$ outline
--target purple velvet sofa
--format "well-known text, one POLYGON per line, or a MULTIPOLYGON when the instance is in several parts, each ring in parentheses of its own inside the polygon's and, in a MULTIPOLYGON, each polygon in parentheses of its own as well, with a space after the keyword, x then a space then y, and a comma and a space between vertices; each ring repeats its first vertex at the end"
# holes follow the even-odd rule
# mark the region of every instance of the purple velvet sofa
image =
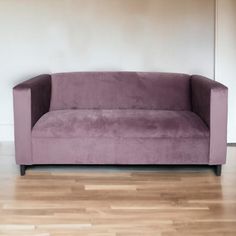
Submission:
POLYGON ((200 76, 194 75, 167 73, 106 72, 77 72, 75 73, 61 73, 49 75, 41 75, 15 86, 13 90, 14 98, 15 139, 16 157, 16 162, 21 168, 21 175, 25 175, 25 170, 28 165, 45 164, 136 164, 151 164, 208 165, 215 166, 217 176, 221 174, 221 166, 226 160, 227 112, 227 88, 219 83, 200 76))

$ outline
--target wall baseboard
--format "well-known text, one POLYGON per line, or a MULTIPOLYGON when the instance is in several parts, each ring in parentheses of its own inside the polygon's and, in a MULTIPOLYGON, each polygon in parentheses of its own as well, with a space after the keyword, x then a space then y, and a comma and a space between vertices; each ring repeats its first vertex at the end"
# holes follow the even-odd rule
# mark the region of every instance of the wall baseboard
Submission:
POLYGON ((14 128, 13 124, 0 124, 0 141, 14 141, 14 128))

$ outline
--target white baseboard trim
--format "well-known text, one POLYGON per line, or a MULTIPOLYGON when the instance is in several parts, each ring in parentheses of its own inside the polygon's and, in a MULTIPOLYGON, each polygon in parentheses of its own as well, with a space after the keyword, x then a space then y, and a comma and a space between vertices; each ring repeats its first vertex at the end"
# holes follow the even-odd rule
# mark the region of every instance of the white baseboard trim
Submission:
POLYGON ((14 128, 13 124, 0 124, 0 141, 14 141, 14 128))

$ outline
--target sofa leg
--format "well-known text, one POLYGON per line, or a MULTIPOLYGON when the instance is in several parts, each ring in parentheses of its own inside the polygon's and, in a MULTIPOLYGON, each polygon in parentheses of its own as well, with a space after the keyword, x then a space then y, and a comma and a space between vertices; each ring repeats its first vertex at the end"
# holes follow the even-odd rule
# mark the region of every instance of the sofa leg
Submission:
POLYGON ((26 165, 20 165, 20 175, 23 176, 25 175, 26 169, 26 165))
POLYGON ((216 164, 215 169, 216 176, 221 176, 222 169, 222 165, 217 165, 216 164))

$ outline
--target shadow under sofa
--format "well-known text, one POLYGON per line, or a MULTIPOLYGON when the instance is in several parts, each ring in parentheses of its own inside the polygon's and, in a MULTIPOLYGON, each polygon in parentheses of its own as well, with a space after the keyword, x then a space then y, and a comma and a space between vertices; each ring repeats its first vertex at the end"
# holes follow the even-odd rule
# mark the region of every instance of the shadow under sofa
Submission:
POLYGON ((14 87, 13 91, 14 97, 14 116, 16 163, 21 166, 21 175, 25 174, 26 167, 30 165, 56 164, 148 165, 206 165, 215 166, 217 175, 221 175, 221 166, 226 162, 227 120, 227 88, 218 82, 196 75, 179 74, 175 73, 141 72, 73 72, 47 75, 41 75, 21 83, 14 87))

